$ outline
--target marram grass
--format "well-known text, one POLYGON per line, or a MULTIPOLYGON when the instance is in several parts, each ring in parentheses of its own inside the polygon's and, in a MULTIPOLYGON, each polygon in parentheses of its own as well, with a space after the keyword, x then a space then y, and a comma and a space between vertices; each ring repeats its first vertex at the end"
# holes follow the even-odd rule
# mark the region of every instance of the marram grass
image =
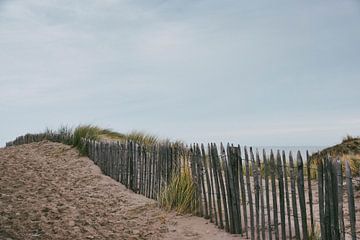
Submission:
MULTIPOLYGON (((60 135, 63 143, 76 147, 80 150, 84 147, 82 143, 82 139, 110 141, 132 141, 144 145, 154 145, 160 143, 170 143, 170 139, 159 139, 157 136, 140 131, 133 131, 127 134, 116 132, 110 129, 103 128, 93 125, 87 124, 89 125, 79 125, 74 128, 66 126, 67 125, 60 126, 58 130, 53 130, 49 128, 45 130, 44 134, 49 135, 60 135)), ((171 142, 180 146, 182 143, 181 141, 171 142)))
POLYGON ((158 143, 159 139, 155 136, 154 135, 146 134, 142 132, 138 131, 133 131, 128 134, 125 135, 125 136, 128 140, 143 144, 148 145, 152 145, 158 143))
POLYGON ((317 178, 317 167, 319 159, 326 158, 324 157, 331 156, 334 160, 339 159, 342 163, 342 171, 345 172, 345 161, 349 161, 350 168, 353 176, 360 176, 360 137, 356 137, 348 135, 348 136, 344 137, 341 143, 325 149, 318 153, 313 154, 311 157, 311 178, 313 179, 317 178))
POLYGON ((313 233, 309 232, 308 235, 308 239, 311 240, 321 240, 321 232, 319 224, 317 224, 316 223, 315 228, 313 233))
POLYGON ((182 214, 187 213, 191 213, 197 210, 198 205, 196 199, 196 189, 194 184, 192 178, 189 167, 185 167, 180 174, 174 174, 168 186, 161 192, 160 197, 160 203, 162 207, 168 210, 176 210, 177 212, 182 214))
POLYGON ((124 134, 113 131, 111 129, 107 129, 101 128, 97 126, 91 125, 78 125, 73 131, 70 127, 64 126, 60 127, 58 131, 54 131, 47 129, 45 133, 57 133, 63 135, 70 136, 71 141, 66 142, 66 144, 72 145, 77 148, 78 148, 81 154, 86 154, 86 146, 82 143, 82 139, 96 140, 121 141, 133 141, 140 144, 147 145, 151 145, 156 144, 160 141, 156 136, 142 132, 138 131, 134 131, 128 134, 124 134))
POLYGON ((102 129, 101 129, 98 127, 90 125, 81 125, 76 128, 75 129, 73 135, 73 146, 78 148, 81 154, 86 154, 86 146, 83 144, 82 139, 95 140, 99 140, 99 136, 101 133, 102 129))

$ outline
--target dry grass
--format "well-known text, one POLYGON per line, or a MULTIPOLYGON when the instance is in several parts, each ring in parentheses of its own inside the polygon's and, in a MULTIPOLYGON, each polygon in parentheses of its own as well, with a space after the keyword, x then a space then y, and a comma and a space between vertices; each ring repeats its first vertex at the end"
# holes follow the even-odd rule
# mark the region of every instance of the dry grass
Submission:
POLYGON ((96 140, 101 141, 101 140, 110 141, 133 141, 139 144, 146 145, 152 145, 156 144, 160 142, 170 142, 168 139, 160 140, 154 135, 153 135, 138 131, 134 131, 127 134, 116 132, 110 129, 103 128, 93 125, 80 125, 73 129, 73 128, 66 126, 62 126, 57 130, 46 129, 44 133, 50 135, 54 134, 58 134, 64 137, 62 142, 66 144, 71 145, 78 148, 82 154, 86 154, 85 147, 82 142, 82 139, 96 140))
POLYGON ((196 189, 191 176, 190 170, 187 166, 180 174, 176 175, 174 174, 169 185, 161 192, 160 197, 160 203, 162 207, 168 210, 175 210, 179 213, 190 213, 196 210, 197 206, 196 195, 196 189))
POLYGON ((344 137, 341 143, 325 149, 318 153, 313 154, 310 159, 311 163, 311 177, 316 179, 317 173, 316 169, 318 164, 319 159, 322 159, 326 157, 331 157, 335 159, 339 159, 342 162, 343 170, 344 171, 345 162, 348 161, 352 172, 353 176, 360 176, 360 137, 355 137, 348 135, 344 137))

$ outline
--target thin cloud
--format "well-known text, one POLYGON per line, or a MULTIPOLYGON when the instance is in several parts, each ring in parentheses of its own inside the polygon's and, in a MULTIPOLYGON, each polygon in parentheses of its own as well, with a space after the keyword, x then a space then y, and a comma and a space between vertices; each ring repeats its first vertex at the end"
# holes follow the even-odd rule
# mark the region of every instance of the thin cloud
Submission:
POLYGON ((29 0, 25 2, 19 1, 0 1, 0 44, 2 48, 0 55, 0 63, 2 70, 0 77, 0 114, 7 117, 1 120, 3 139, 9 140, 19 133, 19 123, 22 129, 44 129, 44 125, 55 126, 64 123, 92 122, 124 131, 140 129, 191 142, 195 140, 227 139, 285 145, 308 143, 322 145, 329 143, 349 132, 358 132, 359 103, 358 96, 360 69, 360 31, 358 25, 360 18, 358 5, 355 1, 301 2, 278 1, 271 4, 261 1, 248 2, 230 1, 116 1, 112 0, 68 1, 29 0), (24 113, 33 113, 24 123, 24 113))

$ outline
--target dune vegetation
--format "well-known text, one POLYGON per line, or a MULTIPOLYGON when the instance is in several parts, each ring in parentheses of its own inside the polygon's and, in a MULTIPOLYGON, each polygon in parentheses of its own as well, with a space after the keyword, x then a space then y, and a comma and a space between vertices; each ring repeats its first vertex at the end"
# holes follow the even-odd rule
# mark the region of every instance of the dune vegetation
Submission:
POLYGON ((312 168, 312 177, 316 177, 316 167, 318 163, 319 159, 322 159, 326 157, 330 157, 339 160, 343 162, 342 166, 344 171, 345 164, 344 163, 345 161, 349 161, 349 163, 353 176, 360 176, 360 137, 356 137, 348 135, 340 143, 335 145, 322 150, 322 151, 313 154, 310 159, 312 168))
POLYGON ((180 174, 173 174, 170 182, 168 186, 166 186, 163 190, 160 195, 160 203, 162 207, 168 210, 172 210, 174 209, 179 213, 191 213, 197 209, 198 204, 196 200, 196 188, 193 182, 189 167, 185 167, 180 174))
POLYGON ((79 149, 81 153, 85 154, 82 139, 85 139, 101 141, 132 141, 144 145, 151 145, 166 142, 171 142, 167 139, 160 139, 154 135, 139 131, 134 131, 125 134, 114 131, 111 129, 103 128, 93 125, 87 124, 89 125, 79 125, 74 128, 67 126, 61 126, 56 130, 54 130, 47 128, 44 133, 46 135, 57 135, 61 136, 61 142, 62 142, 68 145, 71 145, 79 149))
MULTIPOLYGON (((60 142, 77 148, 82 155, 87 155, 86 147, 82 140, 82 139, 86 139, 100 141, 132 141, 140 144, 149 146, 160 143, 164 144, 169 143, 175 144, 179 146, 183 146, 182 141, 176 141, 172 142, 168 139, 160 139, 156 136, 139 131, 135 131, 125 134, 114 131, 110 129, 103 128, 93 125, 80 125, 72 129, 70 126, 61 126, 56 130, 46 129, 44 134, 49 136, 54 135, 60 136, 60 142)), ((175 210, 180 213, 187 213, 191 212, 195 209, 197 204, 195 200, 195 188, 189 168, 185 168, 178 174, 174 174, 168 186, 161 191, 160 196, 160 203, 163 208, 169 210, 175 210)))

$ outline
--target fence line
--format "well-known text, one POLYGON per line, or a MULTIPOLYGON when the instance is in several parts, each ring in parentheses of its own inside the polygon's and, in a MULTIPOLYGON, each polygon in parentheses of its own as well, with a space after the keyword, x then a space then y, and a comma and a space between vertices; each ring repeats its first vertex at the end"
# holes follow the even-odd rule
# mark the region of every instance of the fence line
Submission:
MULTIPOLYGON (((255 239, 287 239, 295 237, 297 239, 314 239, 314 235, 318 234, 323 239, 356 239, 356 214, 352 173, 348 161, 345 162, 345 175, 342 170, 343 166, 339 160, 327 157, 318 161, 316 168, 311 167, 307 152, 305 165, 301 153, 297 152, 295 161, 291 152, 287 158, 284 151, 271 152, 267 155, 264 150, 261 161, 258 151, 251 148, 236 146, 228 144, 218 146, 212 143, 207 148, 202 144, 194 144, 188 147, 175 144, 167 143, 148 146, 138 144, 134 142, 106 142, 82 139, 88 156, 103 172, 133 191, 152 199, 159 200, 161 193, 171 182, 172 176, 181 174, 184 169, 189 169, 195 189, 195 201, 192 207, 193 214, 203 217, 229 233, 238 234, 255 239), (317 175, 316 179, 311 179, 310 170, 316 170, 317 175), (314 215, 315 210, 319 210, 319 216, 314 215)), ((45 140, 68 143, 71 137, 58 134, 28 134, 17 138, 12 142, 7 143, 6 147, 45 140)))

